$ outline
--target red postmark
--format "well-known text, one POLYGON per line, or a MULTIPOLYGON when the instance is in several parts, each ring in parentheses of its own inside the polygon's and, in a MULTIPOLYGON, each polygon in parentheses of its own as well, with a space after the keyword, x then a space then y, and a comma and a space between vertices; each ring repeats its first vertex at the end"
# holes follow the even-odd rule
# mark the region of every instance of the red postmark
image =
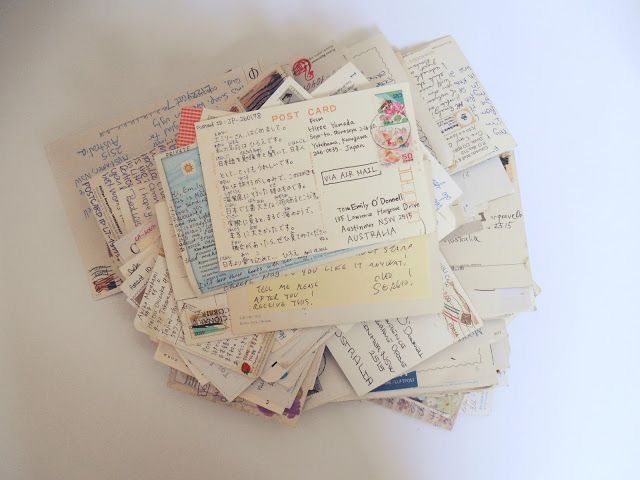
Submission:
POLYGON ((314 77, 314 72, 312 69, 312 65, 309 59, 303 58, 294 62, 292 69, 294 76, 299 76, 303 74, 306 81, 311 81, 314 77))

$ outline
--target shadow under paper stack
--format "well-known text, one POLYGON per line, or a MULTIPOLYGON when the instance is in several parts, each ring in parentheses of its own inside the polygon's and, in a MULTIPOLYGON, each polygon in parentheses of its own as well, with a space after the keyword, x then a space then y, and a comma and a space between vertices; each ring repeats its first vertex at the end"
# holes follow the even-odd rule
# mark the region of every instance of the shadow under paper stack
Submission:
POLYGON ((47 150, 87 274, 91 293, 97 299, 121 292, 135 310, 134 326, 158 345, 153 359, 169 366, 168 387, 274 421, 293 426, 305 411, 335 402, 368 400, 449 430, 460 411, 473 415, 489 414, 492 388, 505 385, 510 353, 506 326, 520 312, 534 310, 538 289, 531 276, 515 160, 515 142, 454 39, 446 36, 405 51, 394 51, 382 34, 377 32, 353 45, 331 45, 270 67, 258 61, 236 68, 195 89, 182 92, 149 109, 58 142, 47 150))

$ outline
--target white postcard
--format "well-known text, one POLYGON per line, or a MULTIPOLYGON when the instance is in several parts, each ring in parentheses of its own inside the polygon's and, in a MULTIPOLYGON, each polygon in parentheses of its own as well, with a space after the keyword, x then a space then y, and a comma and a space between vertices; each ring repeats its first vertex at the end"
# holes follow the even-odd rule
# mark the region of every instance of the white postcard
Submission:
POLYGON ((196 132, 210 212, 216 212, 212 220, 221 271, 293 258, 398 240, 431 232, 435 229, 435 215, 429 191, 430 174, 417 147, 416 128, 408 86, 400 84, 276 107, 267 110, 233 115, 196 124, 196 132))

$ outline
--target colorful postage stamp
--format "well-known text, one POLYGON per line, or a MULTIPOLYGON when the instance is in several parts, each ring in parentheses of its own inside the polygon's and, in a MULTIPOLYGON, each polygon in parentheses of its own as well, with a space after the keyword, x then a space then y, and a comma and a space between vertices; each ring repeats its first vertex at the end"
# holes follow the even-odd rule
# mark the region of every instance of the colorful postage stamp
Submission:
POLYGON ((374 141, 378 147, 378 158, 381 164, 393 164, 412 161, 414 157, 411 138, 411 126, 406 114, 404 98, 402 91, 399 90, 376 94, 376 96, 381 102, 376 115, 370 126, 370 132, 374 141))

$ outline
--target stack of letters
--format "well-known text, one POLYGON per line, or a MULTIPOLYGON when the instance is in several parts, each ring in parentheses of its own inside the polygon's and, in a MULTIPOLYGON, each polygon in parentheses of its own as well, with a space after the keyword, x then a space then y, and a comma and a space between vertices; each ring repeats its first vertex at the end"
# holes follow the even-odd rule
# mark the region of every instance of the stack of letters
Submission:
POLYGON ((531 276, 514 153, 516 143, 453 37, 444 37, 404 51, 395 51, 378 31, 356 43, 333 44, 273 66, 257 61, 237 68, 150 108, 50 145, 48 153, 95 299, 119 293, 136 311, 132 325, 157 345, 154 359, 169 366, 168 387, 291 426, 307 411, 332 402, 369 400, 450 430, 459 411, 487 413, 492 387, 504 385, 510 356, 506 327, 518 312, 533 310, 537 288, 531 276))

